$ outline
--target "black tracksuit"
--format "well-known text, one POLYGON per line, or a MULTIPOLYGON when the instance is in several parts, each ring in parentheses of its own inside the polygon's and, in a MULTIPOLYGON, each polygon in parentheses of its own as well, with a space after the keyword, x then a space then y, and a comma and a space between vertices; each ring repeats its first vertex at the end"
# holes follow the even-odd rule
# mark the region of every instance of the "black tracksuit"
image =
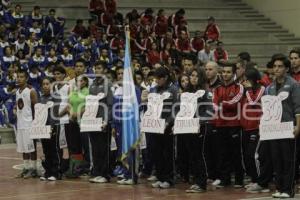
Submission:
MULTIPOLYGON (((43 151, 45 158, 45 159, 42 163, 43 166, 45 170, 45 172, 44 176, 47 177, 54 176, 59 179, 61 173, 60 169, 62 152, 60 148, 59 141, 59 134, 60 132, 59 125, 54 125, 55 123, 54 119, 51 117, 51 113, 54 113, 50 110, 54 108, 52 107, 53 108, 49 108, 47 121, 46 125, 51 125, 52 127, 51 138, 49 139, 41 139, 43 151)), ((48 96, 42 95, 40 101, 40 102, 45 104, 50 101, 54 101, 50 95, 48 96)))
POLYGON ((151 141, 153 141, 152 146, 152 152, 154 164, 156 168, 156 175, 159 181, 164 182, 168 182, 173 185, 174 167, 173 163, 174 159, 174 137, 172 134, 172 129, 174 122, 174 116, 172 116, 172 107, 177 101, 177 89, 172 83, 162 88, 155 87, 152 92, 161 94, 165 92, 170 92, 171 96, 164 101, 163 110, 161 118, 166 120, 167 127, 165 129, 164 134, 160 134, 154 133, 151 136, 151 141))
MULTIPOLYGON (((279 192, 283 193, 287 193, 293 197, 295 193, 294 188, 295 171, 296 159, 296 139, 279 139, 277 140, 271 140, 270 143, 271 156, 275 174, 276 188, 279 192)), ((288 92, 288 97, 282 101, 282 115, 281 122, 287 122, 291 121, 295 122, 296 117, 294 116, 300 114, 300 85, 293 79, 289 76, 286 76, 283 84, 279 84, 275 81, 270 85, 266 93, 273 96, 277 95, 281 92, 288 92)))
POLYGON ((104 93, 105 97, 99 101, 99 106, 97 114, 97 118, 103 118, 103 120, 107 125, 103 131, 99 132, 89 132, 89 136, 91 145, 92 155, 93 167, 91 172, 92 176, 101 176, 109 179, 109 165, 110 141, 111 137, 110 130, 111 132, 110 126, 112 118, 112 109, 113 97, 111 89, 111 84, 106 78, 102 77, 97 77, 92 84, 89 89, 89 95, 96 95, 100 93, 104 93))

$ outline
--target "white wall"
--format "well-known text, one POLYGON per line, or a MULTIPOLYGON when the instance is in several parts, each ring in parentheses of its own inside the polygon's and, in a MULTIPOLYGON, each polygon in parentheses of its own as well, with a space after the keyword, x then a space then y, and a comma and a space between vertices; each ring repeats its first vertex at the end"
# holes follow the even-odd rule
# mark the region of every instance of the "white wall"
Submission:
POLYGON ((246 3, 247 3, 255 9, 259 11, 266 16, 270 18, 279 25, 287 29, 292 33, 293 33, 298 37, 300 37, 300 0, 242 0, 246 3))

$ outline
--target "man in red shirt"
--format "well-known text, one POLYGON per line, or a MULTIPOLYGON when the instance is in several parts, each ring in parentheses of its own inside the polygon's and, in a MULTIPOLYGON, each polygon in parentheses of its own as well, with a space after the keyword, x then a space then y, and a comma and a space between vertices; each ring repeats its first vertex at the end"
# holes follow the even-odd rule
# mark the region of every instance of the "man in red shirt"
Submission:
POLYGON ((241 143, 240 112, 240 102, 244 92, 244 89, 242 85, 235 82, 234 78, 236 71, 236 64, 225 64, 222 71, 222 75, 223 83, 219 87, 215 88, 213 96, 213 101, 216 114, 215 116, 214 125, 216 126, 219 139, 219 162, 218 166, 220 174, 221 183, 217 187, 221 188, 227 186, 231 184, 231 173, 233 169, 235 176, 235 182, 234 187, 239 188, 243 187, 243 179, 244 171, 242 166, 241 143))
POLYGON ((175 40, 176 48, 179 52, 188 53, 190 53, 190 43, 187 33, 185 31, 181 31, 180 37, 179 38, 175 40))
POLYGON ((220 37, 220 30, 218 26, 215 22, 215 18, 213 17, 209 17, 208 20, 208 24, 204 33, 204 37, 207 41, 208 40, 218 41, 220 37))
POLYGON ((294 79, 298 82, 300 82, 300 49, 293 49, 292 51, 291 49, 289 56, 291 63, 291 74, 294 79))
POLYGON ((202 36, 200 31, 196 31, 195 34, 195 35, 190 41, 191 50, 195 53, 197 53, 204 48, 205 42, 202 36))
POLYGON ((158 12, 158 13, 155 19, 155 23, 153 27, 153 30, 158 37, 161 38, 165 35, 168 29, 168 18, 166 17, 163 9, 160 9, 158 12))

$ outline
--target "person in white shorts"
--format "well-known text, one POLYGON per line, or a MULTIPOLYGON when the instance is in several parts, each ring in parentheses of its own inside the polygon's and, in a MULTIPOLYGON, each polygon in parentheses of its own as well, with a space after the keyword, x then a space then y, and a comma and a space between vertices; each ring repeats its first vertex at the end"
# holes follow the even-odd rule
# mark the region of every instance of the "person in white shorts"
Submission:
POLYGON ((34 89, 27 85, 28 77, 28 73, 24 70, 20 70, 17 74, 17 83, 19 88, 16 93, 16 107, 15 112, 17 116, 17 127, 16 131, 17 151, 18 152, 23 154, 24 167, 22 173, 17 177, 24 178, 37 177, 37 158, 36 147, 35 149, 36 144, 34 140, 30 139, 30 133, 29 129, 32 125, 33 118, 34 114, 34 105, 37 103, 38 99, 36 91, 34 89))

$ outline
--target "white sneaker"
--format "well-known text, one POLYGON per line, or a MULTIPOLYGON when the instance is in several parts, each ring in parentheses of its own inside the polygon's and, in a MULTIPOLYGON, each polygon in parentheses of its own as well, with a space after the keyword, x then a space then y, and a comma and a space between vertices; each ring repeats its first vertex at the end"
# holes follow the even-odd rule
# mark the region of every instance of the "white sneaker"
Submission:
POLYGON ((247 189, 253 186, 255 183, 251 183, 253 182, 250 183, 244 186, 245 189, 247 189))
POLYGON ((146 180, 150 181, 154 181, 153 182, 158 180, 156 176, 153 175, 151 176, 146 180))
POLYGON ((205 191, 207 190, 203 189, 197 185, 192 185, 187 191, 186 189, 186 193, 200 193, 207 192, 205 191))
POLYGON ((281 193, 279 192, 275 192, 277 193, 273 193, 272 196, 274 198, 281 198, 281 193))
POLYGON ((220 184, 221 182, 221 180, 220 179, 216 179, 212 184, 214 186, 216 186, 220 184))
POLYGON ((100 176, 96 176, 98 177, 95 177, 91 179, 88 180, 92 183, 106 183, 109 181, 104 177, 100 176))
POLYGON ((281 193, 280 196, 280 198, 291 198, 291 196, 289 194, 285 193, 281 193))
POLYGON ((163 189, 167 189, 170 188, 171 184, 170 186, 170 183, 169 183, 165 181, 165 182, 162 183, 158 186, 163 189))
POLYGON ((254 184, 248 188, 247 188, 246 192, 251 193, 266 193, 270 192, 270 189, 268 188, 264 188, 259 185, 256 183, 254 184))
POLYGON ((41 176, 40 179, 42 181, 47 181, 47 177, 43 176, 41 176))
POLYGON ((51 181, 56 181, 58 179, 56 178, 57 177, 52 176, 48 177, 48 180, 51 181))
POLYGON ((116 182, 119 184, 122 185, 133 185, 134 184, 132 179, 123 179, 116 182))
POLYGON ((162 183, 161 181, 157 181, 151 185, 153 186, 151 187, 155 188, 159 188, 162 183))

